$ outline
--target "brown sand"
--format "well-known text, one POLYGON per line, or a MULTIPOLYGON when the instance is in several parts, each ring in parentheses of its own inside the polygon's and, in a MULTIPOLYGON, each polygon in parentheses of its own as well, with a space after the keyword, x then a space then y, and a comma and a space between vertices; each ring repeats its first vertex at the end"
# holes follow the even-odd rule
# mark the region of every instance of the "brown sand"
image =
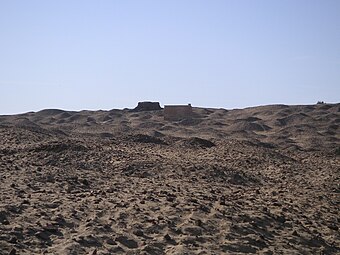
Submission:
POLYGON ((130 112, 126 110, 69 112, 58 110, 46 110, 35 113, 0 117, 0 254, 246 254, 340 254, 339 223, 339 206, 340 104, 325 105, 292 106, 277 105, 234 110, 193 108, 197 119, 172 122, 164 121, 162 111, 140 112, 130 112))

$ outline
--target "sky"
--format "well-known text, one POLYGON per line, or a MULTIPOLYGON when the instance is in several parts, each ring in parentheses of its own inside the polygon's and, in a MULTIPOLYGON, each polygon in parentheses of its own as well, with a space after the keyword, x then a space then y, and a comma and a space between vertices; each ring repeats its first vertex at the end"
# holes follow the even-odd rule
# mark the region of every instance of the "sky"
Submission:
POLYGON ((92 110, 135 107, 138 101, 158 101, 162 104, 190 104, 194 106, 234 109, 267 104, 313 104, 319 101, 340 103, 340 0, 119 0, 29 0, 0 0, 0 114, 13 114, 51 108, 70 110, 92 110))

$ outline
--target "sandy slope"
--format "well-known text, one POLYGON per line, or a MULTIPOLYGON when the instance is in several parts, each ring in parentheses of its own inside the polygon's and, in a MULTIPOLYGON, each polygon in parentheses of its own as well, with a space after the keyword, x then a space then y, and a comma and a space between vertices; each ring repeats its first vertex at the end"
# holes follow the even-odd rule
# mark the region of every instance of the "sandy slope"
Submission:
POLYGON ((146 112, 130 112, 126 110, 68 112, 59 110, 45 110, 35 113, 0 117, 0 254, 224 254, 336 254, 340 252, 339 223, 339 204, 340 104, 327 105, 291 106, 277 105, 234 110, 195 108, 196 119, 176 122, 163 121, 162 111, 146 112))

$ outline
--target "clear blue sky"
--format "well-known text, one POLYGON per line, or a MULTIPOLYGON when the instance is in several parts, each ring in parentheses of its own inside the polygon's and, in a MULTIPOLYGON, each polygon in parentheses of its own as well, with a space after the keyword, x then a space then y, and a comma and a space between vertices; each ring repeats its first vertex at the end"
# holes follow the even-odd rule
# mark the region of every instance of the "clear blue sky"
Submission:
POLYGON ((292 104, 312 104, 319 100, 330 102, 340 102, 340 0, 170 0, 54 0, 0 0, 0 114, 7 114, 32 111, 48 108, 58 108, 71 110, 92 109, 132 108, 140 101, 146 100, 159 101, 163 104, 191 103, 195 106, 234 108, 277 103, 292 104))

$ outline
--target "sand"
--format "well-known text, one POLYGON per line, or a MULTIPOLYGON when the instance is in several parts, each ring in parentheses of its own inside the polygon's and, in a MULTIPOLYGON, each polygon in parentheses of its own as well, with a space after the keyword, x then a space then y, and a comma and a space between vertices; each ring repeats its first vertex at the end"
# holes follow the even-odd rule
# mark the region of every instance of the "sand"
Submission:
POLYGON ((274 105, 235 110, 194 108, 196 119, 172 122, 164 120, 162 111, 137 112, 126 110, 72 112, 52 109, 18 115, 0 117, 0 254, 279 254, 340 254, 339 227, 340 134, 339 130, 340 114, 340 103, 298 106, 274 105))

